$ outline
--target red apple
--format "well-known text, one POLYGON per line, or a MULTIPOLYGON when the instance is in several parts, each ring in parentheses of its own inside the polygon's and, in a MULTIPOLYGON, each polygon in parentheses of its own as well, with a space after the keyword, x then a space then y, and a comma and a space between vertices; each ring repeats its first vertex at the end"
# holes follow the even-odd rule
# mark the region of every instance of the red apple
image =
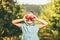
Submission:
POLYGON ((33 14, 29 14, 24 17, 27 19, 33 19, 34 17, 34 15, 33 14))
POLYGON ((31 15, 30 17, 31 19, 35 18, 34 15, 31 15))
POLYGON ((28 15, 26 15, 25 18, 28 19, 31 17, 28 15))

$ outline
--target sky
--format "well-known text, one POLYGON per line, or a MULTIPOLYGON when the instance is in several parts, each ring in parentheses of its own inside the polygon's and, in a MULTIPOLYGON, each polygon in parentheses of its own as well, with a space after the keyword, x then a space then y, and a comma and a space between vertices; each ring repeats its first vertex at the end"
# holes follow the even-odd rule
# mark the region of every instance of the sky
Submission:
MULTIPOLYGON (((20 4, 40 4, 41 5, 46 4, 51 2, 51 0, 17 0, 17 3, 20 4)), ((16 0, 14 0, 14 1, 15 1, 16 0)))

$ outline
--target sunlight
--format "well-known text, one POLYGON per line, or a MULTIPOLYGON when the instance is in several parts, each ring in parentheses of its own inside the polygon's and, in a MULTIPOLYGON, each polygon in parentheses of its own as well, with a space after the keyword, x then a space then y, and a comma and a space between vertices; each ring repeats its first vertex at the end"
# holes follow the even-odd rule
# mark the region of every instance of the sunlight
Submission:
MULTIPOLYGON (((46 4, 51 2, 51 0, 17 0, 17 3, 20 4, 40 4, 41 5, 46 4)), ((14 0, 14 1, 15 1, 16 0, 14 0)))

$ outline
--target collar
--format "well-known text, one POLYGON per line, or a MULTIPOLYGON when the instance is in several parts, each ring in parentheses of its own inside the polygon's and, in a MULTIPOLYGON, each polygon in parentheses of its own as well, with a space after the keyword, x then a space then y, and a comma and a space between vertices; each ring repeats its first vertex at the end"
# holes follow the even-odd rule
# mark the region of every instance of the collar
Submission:
POLYGON ((24 23, 28 26, 34 26, 34 24, 35 23, 31 24, 24 23))

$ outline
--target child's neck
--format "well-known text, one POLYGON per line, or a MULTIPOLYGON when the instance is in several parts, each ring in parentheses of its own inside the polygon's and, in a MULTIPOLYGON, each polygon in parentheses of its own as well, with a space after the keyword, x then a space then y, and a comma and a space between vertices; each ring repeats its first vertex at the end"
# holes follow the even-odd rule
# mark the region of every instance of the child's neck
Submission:
POLYGON ((25 24, 29 25, 33 25, 34 23, 31 24, 27 23, 25 24))

